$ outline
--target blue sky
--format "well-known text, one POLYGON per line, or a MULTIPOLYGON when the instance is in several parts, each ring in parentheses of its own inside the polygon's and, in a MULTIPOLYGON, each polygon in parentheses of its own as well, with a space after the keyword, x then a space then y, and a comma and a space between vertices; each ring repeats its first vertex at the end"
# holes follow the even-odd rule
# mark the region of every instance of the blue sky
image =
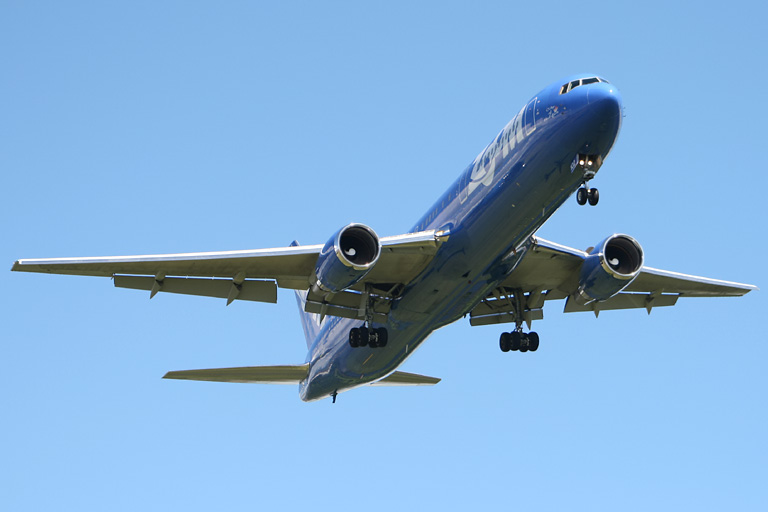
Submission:
MULTIPOLYGON (((260 5, 256 2, 5 2, 0 3, 0 262, 23 258, 247 249, 322 242, 348 221, 366 222, 384 237, 406 231, 522 105, 541 88, 574 72, 604 75, 621 90, 627 114, 619 141, 594 182, 602 194, 597 209, 568 203, 539 231, 542 237, 583 249, 614 232, 628 233, 643 243, 648 266, 768 286, 764 163, 768 37, 763 23, 768 9, 758 2, 547 3, 305 3, 260 5)), ((766 335, 762 325, 768 301, 763 290, 740 299, 684 300, 665 310, 564 315, 561 302, 545 306, 545 320, 534 325, 543 342, 537 354, 502 354, 498 349, 499 327, 471 328, 465 320, 436 332, 402 369, 444 378, 433 388, 371 388, 344 393, 337 402, 300 403, 296 388, 162 381, 166 370, 303 362, 305 348, 292 294, 281 290, 277 306, 161 294, 151 301, 141 292, 114 289, 108 279, 0 272, 0 454, 0 508, 7 510, 103 510, 364 508, 372 510, 473 508, 567 510, 764 510, 768 502, 766 335)))

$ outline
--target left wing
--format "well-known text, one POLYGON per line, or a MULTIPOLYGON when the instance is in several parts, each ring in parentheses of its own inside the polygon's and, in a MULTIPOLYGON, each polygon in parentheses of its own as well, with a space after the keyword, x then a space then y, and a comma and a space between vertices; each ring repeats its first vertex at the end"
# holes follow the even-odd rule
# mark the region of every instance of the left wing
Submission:
POLYGON ((542 306, 546 300, 566 299, 565 312, 591 311, 596 314, 604 310, 643 308, 650 312, 654 307, 673 306, 679 297, 716 297, 741 296, 757 288, 756 286, 677 273, 643 266, 638 275, 626 289, 607 300, 581 305, 571 298, 578 288, 579 270, 589 253, 535 237, 520 263, 497 290, 472 310, 470 314, 470 324, 475 325, 484 325, 517 321, 518 316, 527 323, 543 318, 542 306))
MULTIPOLYGON (((44 273, 114 277, 115 286, 149 291, 151 298, 159 291, 226 298, 228 304, 235 300, 248 300, 266 302, 277 302, 277 286, 308 291, 322 245, 312 245, 257 250, 153 255, 17 260, 11 270, 44 273)), ((389 299, 417 276, 429 263, 446 236, 442 232, 426 231, 417 233, 381 238, 381 254, 375 266, 363 279, 348 290, 325 299, 309 295, 307 303, 307 311, 340 316, 357 317, 363 293, 374 293, 379 299, 375 313, 381 314, 387 312, 389 299)))

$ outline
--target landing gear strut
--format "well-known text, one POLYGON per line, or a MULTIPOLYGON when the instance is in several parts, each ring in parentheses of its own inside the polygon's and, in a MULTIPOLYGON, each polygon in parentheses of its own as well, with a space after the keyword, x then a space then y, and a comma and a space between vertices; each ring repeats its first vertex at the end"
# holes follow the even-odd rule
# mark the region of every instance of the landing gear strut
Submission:
POLYGON ((571 164, 571 172, 581 174, 583 182, 581 187, 577 190, 577 194, 576 198, 579 205, 585 205, 588 201, 591 206, 598 205, 599 195, 597 188, 589 188, 587 184, 596 174, 602 163, 602 157, 599 155, 592 155, 584 153, 579 153, 575 158, 571 164))
POLYGON ((365 321, 361 327, 356 327, 349 330, 349 345, 353 348, 363 347, 367 346, 373 348, 386 347, 388 340, 388 333, 387 329, 383 327, 377 328, 372 328, 373 318, 373 304, 369 294, 366 291, 365 308, 365 321))
MULTIPOLYGON (((499 340, 499 345, 502 352, 517 351, 524 352, 537 350, 539 346, 539 335, 535 332, 531 332, 527 334, 523 333, 524 311, 527 299, 522 290, 516 290, 512 299, 511 306, 514 308, 515 322, 516 327, 514 331, 502 333, 499 340)), ((530 319, 528 325, 530 329, 530 319)))

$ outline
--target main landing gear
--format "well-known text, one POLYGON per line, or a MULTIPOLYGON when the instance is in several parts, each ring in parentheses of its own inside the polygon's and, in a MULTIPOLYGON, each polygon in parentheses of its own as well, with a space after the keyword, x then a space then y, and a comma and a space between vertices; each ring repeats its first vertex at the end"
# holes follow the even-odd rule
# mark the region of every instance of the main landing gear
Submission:
POLYGON ((591 206, 597 205, 599 200, 599 194, 598 189, 594 188, 588 188, 586 182, 577 191, 576 197, 578 205, 585 205, 588 201, 591 206))
POLYGON ((385 347, 388 340, 388 332, 386 328, 369 328, 364 325, 363 327, 358 327, 350 329, 349 334, 349 345, 354 348, 369 346, 371 348, 385 347))
POLYGON ((388 333, 387 329, 383 327, 377 328, 372 328, 373 318, 373 305, 369 295, 365 307, 365 321, 361 327, 351 328, 349 332, 349 345, 354 348, 363 347, 367 346, 373 348, 386 347, 388 339, 388 333))
POLYGON ((517 351, 524 352, 537 350, 539 346, 539 335, 535 332, 531 332, 527 334, 523 333, 522 330, 517 330, 508 333, 506 332, 501 334, 499 343, 502 352, 517 351))

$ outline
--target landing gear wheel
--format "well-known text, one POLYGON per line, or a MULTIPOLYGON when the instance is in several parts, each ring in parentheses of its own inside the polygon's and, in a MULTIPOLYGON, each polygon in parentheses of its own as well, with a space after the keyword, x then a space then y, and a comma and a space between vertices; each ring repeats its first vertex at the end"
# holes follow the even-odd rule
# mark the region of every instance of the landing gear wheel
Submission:
POLYGON ((594 188, 591 188, 587 190, 587 198, 590 205, 593 206, 597 205, 599 200, 599 193, 598 189, 594 188))
POLYGON ((576 200, 577 198, 577 203, 580 205, 584 205, 587 203, 588 197, 588 192, 586 188, 582 187, 577 190, 576 200))
POLYGON ((379 347, 384 347, 387 345, 388 337, 388 333, 387 329, 382 327, 383 328, 380 328, 376 329, 377 336, 378 338, 377 342, 379 347))
POLYGON ((529 350, 534 352, 538 349, 539 345, 539 337, 537 333, 535 332, 531 332, 528 334, 529 344, 529 350))
POLYGON ((354 348, 355 348, 359 347, 360 343, 360 335, 359 328, 352 328, 349 332, 349 345, 354 348))
POLYGON ((520 333, 521 336, 520 347, 519 349, 521 353, 527 352, 529 349, 529 336, 522 333, 520 333))
POLYGON ((516 351, 521 349, 522 333, 517 331, 513 331, 515 332, 510 333, 510 350, 516 351))
POLYGON ((359 330, 360 337, 359 346, 366 346, 369 344, 370 336, 369 329, 365 327, 360 327, 359 330))
POLYGON ((511 337, 510 333, 505 332, 500 335, 499 345, 502 352, 506 352, 510 351, 511 347, 511 337))
POLYGON ((370 328, 369 331, 369 347, 372 348, 376 348, 380 346, 379 343, 379 331, 378 329, 370 328))

